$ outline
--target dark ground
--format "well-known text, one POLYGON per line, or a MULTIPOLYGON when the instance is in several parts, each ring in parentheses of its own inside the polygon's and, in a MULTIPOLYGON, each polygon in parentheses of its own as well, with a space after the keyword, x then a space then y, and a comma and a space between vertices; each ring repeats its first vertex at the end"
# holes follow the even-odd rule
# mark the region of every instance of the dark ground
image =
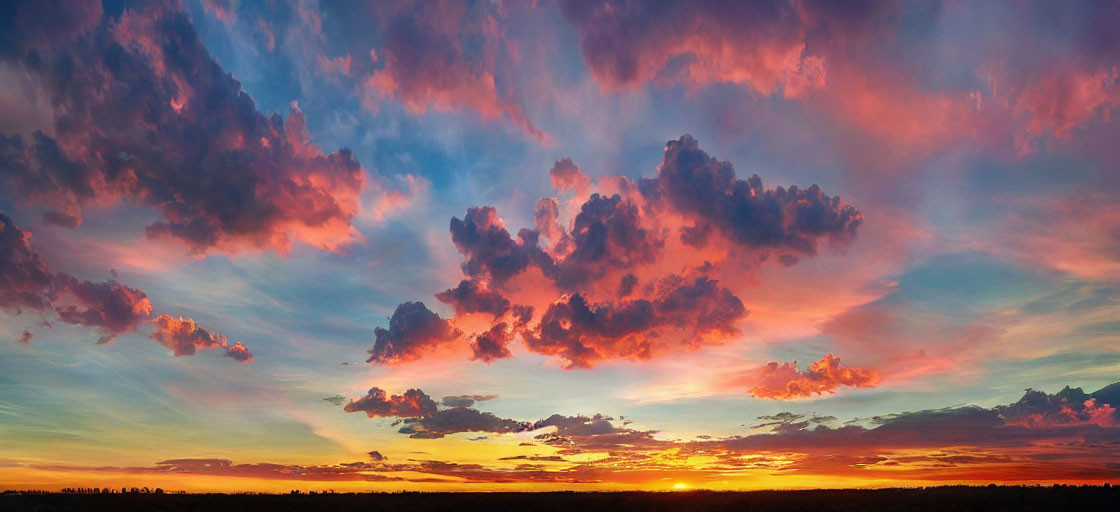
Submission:
POLYGON ((179 511, 259 511, 278 512, 292 510, 363 511, 487 511, 496 510, 585 512, 589 510, 634 511, 729 510, 758 511, 881 511, 885 510, 926 511, 960 510, 1011 511, 1061 510, 1070 512, 1103 511, 1120 512, 1120 487, 940 487, 917 489, 714 492, 701 491, 656 493, 634 492, 579 493, 575 492, 533 493, 437 493, 273 495, 173 494, 56 494, 0 496, 0 511, 121 511, 144 510, 179 511))

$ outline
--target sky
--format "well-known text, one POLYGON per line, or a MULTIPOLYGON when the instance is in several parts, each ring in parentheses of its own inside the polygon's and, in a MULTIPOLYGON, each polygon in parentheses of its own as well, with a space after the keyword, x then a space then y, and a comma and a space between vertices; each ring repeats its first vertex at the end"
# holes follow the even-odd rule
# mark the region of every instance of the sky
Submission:
POLYGON ((1120 151, 1120 34, 1120 4, 1110 2, 549 1, 407 2, 49 0, 4 3, 0 19, 0 489, 146 486, 188 491, 748 489, 911 486, 964 483, 1104 483, 1120 476, 1120 151))

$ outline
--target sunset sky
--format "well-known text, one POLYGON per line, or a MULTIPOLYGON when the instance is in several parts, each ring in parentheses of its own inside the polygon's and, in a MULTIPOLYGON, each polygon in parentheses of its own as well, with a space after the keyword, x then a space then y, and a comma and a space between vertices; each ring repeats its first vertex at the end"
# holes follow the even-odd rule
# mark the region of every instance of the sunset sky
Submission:
POLYGON ((145 486, 194 491, 379 490, 728 489, 908 486, 953 483, 1120 483, 1120 310, 1120 55, 1120 2, 536 1, 373 2, 261 0, 137 2, 70 0, 4 3, 0 10, 0 489, 145 486))

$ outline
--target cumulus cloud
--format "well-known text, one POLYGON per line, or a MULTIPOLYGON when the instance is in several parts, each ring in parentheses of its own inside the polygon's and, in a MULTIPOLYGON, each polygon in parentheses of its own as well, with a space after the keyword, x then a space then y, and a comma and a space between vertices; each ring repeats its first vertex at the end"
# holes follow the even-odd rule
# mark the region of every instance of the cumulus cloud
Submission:
POLYGON ((735 323, 747 316, 747 312, 741 301, 729 291, 703 275, 690 283, 682 283, 653 300, 641 299, 592 304, 579 294, 573 294, 549 306, 535 330, 524 334, 528 347, 538 353, 559 355, 565 359, 569 368, 590 367, 601 360, 617 358, 648 359, 657 345, 664 347, 664 339, 672 333, 674 342, 698 346, 712 339, 721 339, 738 332, 735 323))
POLYGON ((100 328, 106 333, 119 333, 133 331, 142 320, 151 314, 153 309, 149 300, 143 291, 114 281, 95 283, 78 279, 65 273, 60 273, 55 277, 54 293, 61 294, 66 293, 73 297, 78 304, 64 305, 55 307, 55 311, 62 322, 100 328))
POLYGON ((1044 428, 1060 426, 1085 425, 1097 425, 1103 427, 1120 427, 1120 410, 1115 406, 1120 400, 1119 386, 1115 386, 1111 394, 1108 387, 1092 394, 1086 394, 1079 388, 1066 387, 1054 395, 1032 389, 1028 389, 1022 398, 1015 403, 993 409, 1002 417, 1006 425, 1015 425, 1030 428, 1044 428))
POLYGON ((251 362, 253 357, 247 348, 240 342, 230 346, 224 334, 214 334, 208 330, 196 324, 193 319, 179 317, 175 318, 165 314, 158 316, 154 321, 156 329, 150 336, 150 338, 171 349, 176 357, 194 355, 197 350, 205 350, 215 348, 224 349, 226 355, 240 362, 251 362))
POLYGON ((740 245, 778 249, 794 256, 815 254, 818 239, 824 238, 843 243, 853 236, 863 220, 863 214, 853 206, 843 204, 838 197, 829 197, 816 185, 803 189, 797 187, 765 189, 760 178, 755 174, 746 180, 737 179, 732 165, 709 156, 700 149, 697 140, 687 135, 667 144, 657 179, 642 181, 643 192, 661 198, 674 209, 693 218, 695 223, 689 227, 689 233, 697 234, 716 229, 730 240, 740 245))
POLYGON ((490 206, 469 208, 463 220, 456 217, 451 219, 450 230, 453 242, 466 259, 462 266, 464 271, 468 276, 486 279, 498 287, 511 277, 522 272, 532 264, 551 267, 551 259, 537 245, 537 232, 523 229, 517 242, 511 237, 503 221, 498 217, 496 209, 490 206))
POLYGON ((375 345, 369 352, 370 356, 366 362, 389 363, 407 361, 419 358, 423 351, 459 338, 462 333, 437 314, 431 311, 421 302, 407 302, 398 306, 390 319, 388 330, 377 326, 375 330, 375 345))
POLYGON ((477 282, 472 280, 463 280, 456 287, 436 295, 437 299, 444 303, 451 305, 453 310, 456 314, 483 313, 498 317, 504 315, 510 308, 510 301, 500 294, 485 288, 477 282))
POLYGON ((348 149, 326 154, 310 143, 302 113, 294 103, 287 119, 261 114, 239 83, 216 63, 199 40, 186 14, 160 3, 124 11, 118 19, 100 19, 100 9, 38 2, 14 7, 21 26, 0 41, 0 53, 6 64, 39 78, 58 113, 50 134, 41 132, 26 140, 20 135, 0 134, 0 180, 6 191, 21 202, 46 205, 48 222, 72 226, 79 225, 84 207, 110 205, 128 197, 158 210, 164 217, 146 227, 148 236, 178 239, 194 254, 248 248, 286 252, 294 240, 337 251, 360 237, 350 223, 360 208, 359 199, 365 180, 364 171, 348 149), (39 16, 35 12, 63 12, 65 34, 40 42, 32 34, 55 32, 59 16, 39 16), (90 15, 78 22, 79 12, 90 15))
POLYGON ((373 386, 365 396, 352 400, 344 406, 344 412, 364 412, 369 417, 414 417, 430 415, 437 411, 437 403, 420 389, 410 389, 401 395, 388 395, 385 390, 373 386))
MULTIPOLYGON (((786 266, 796 264, 798 258, 815 256, 822 240, 839 249, 852 240, 863 220, 862 212, 815 186, 766 189, 757 175, 745 180, 738 179, 731 164, 708 156, 690 135, 668 143, 656 176, 635 182, 623 177, 605 178, 594 186, 569 160, 558 161, 552 173, 558 186, 590 192, 574 212, 564 212, 555 197, 537 202, 533 229, 522 228, 514 238, 493 206, 470 207, 463 218, 451 218, 451 239, 464 258, 461 268, 467 279, 436 297, 452 306, 457 316, 484 312, 494 318, 489 329, 468 336, 474 358, 488 362, 509 355, 508 344, 519 336, 531 351, 560 358, 566 368, 586 368, 611 359, 648 359, 662 353, 720 343, 737 335, 749 312, 740 297, 721 284, 720 276, 737 276, 751 267, 773 259, 786 266), (547 248, 541 246, 541 235, 551 242, 547 248)), ((450 338, 442 335, 440 341, 415 344, 429 348, 450 338)), ((408 359, 420 358, 422 349, 411 351, 408 359)))
POLYGON ((749 391, 755 397, 774 400, 788 400, 809 397, 826 393, 834 393, 837 388, 842 386, 855 387, 875 387, 879 381, 879 374, 877 370, 854 367, 844 367, 840 365, 840 358, 828 353, 824 358, 811 364, 806 371, 798 371, 796 362, 782 363, 772 362, 758 370, 756 375, 747 378, 753 379, 756 383, 749 391))
POLYGON ((557 160, 549 172, 551 183, 553 188, 561 192, 574 192, 580 196, 586 195, 591 185, 590 179, 583 173, 582 169, 571 160, 571 158, 566 157, 557 160))
POLYGON ((247 347, 240 342, 233 343, 233 345, 226 347, 225 355, 239 362, 251 362, 253 359, 253 355, 247 348, 247 347))

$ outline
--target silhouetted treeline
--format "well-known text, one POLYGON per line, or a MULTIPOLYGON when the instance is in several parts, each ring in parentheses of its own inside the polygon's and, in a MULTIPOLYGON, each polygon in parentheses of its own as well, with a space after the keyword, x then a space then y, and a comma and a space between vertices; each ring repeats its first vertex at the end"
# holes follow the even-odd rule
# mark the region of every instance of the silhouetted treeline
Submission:
POLYGON ((911 489, 716 492, 707 491, 659 492, 437 493, 352 493, 228 494, 116 493, 6 493, 0 497, 0 510, 62 511, 66 510, 105 511, 159 510, 166 511, 285 511, 321 510, 344 511, 372 510, 443 511, 492 511, 496 510, 585 512, 589 510, 632 511, 870 511, 932 511, 955 510, 1015 511, 1067 510, 1073 512, 1104 510, 1114 512, 1120 509, 1120 488, 1107 486, 1076 486, 1057 485, 1049 487, 991 486, 983 487, 953 486, 911 489))

